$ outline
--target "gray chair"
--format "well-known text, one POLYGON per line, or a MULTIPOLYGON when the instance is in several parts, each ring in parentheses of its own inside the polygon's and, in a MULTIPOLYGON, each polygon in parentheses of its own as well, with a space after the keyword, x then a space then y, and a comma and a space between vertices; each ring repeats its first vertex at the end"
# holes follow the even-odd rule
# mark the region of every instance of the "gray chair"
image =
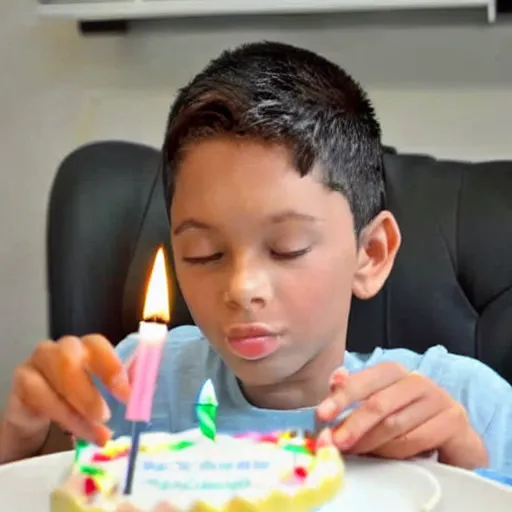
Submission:
MULTIPOLYGON (((348 349, 366 353, 376 346, 409 348, 421 353, 434 344, 441 344, 454 353, 468 355, 482 360, 512 382, 512 162, 469 163, 439 160, 427 156, 394 154, 391 150, 385 157, 388 208, 396 215, 403 234, 403 244, 390 279, 378 296, 369 301, 354 300, 349 324, 348 349)), ((65 334, 103 333, 115 344, 138 328, 149 273, 157 246, 163 243, 169 251, 169 230, 162 186, 160 153, 157 149, 133 143, 108 141, 91 144, 73 151, 58 169, 49 200, 47 253, 50 335, 55 339, 65 334)), ((172 326, 193 322, 177 287, 177 299, 172 318, 172 326)))

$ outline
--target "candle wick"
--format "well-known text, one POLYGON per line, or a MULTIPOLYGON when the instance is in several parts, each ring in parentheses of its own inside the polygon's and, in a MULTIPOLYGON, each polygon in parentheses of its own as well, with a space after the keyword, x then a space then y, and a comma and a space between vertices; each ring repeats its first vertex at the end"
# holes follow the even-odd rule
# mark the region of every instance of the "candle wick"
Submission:
POLYGON ((143 319, 145 320, 142 320, 147 323, 154 323, 163 325, 167 325, 167 323, 166 319, 161 316, 157 315, 153 315, 143 319))

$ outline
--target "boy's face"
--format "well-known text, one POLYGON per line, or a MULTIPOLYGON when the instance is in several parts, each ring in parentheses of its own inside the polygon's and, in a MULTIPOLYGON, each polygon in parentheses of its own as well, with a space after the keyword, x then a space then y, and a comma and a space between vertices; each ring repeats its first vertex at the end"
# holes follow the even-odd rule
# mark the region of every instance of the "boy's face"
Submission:
MULTIPOLYGON (((187 151, 178 171, 171 211, 175 268, 181 289, 195 321, 211 344, 246 387, 274 386, 279 384, 322 379, 327 383, 329 373, 343 362, 348 315, 352 294, 369 297, 378 291, 390 270, 376 272, 373 237, 358 250, 351 211, 342 194, 328 190, 321 182, 319 169, 302 179, 292 165, 289 152, 283 147, 230 139, 214 139, 194 144, 187 151)), ((377 260, 382 251, 377 243, 377 260)))

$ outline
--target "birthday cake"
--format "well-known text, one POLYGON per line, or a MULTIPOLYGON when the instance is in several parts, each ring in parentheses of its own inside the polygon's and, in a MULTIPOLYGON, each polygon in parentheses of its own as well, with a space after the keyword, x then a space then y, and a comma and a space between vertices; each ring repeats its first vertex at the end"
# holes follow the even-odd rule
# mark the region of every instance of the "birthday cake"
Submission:
POLYGON ((214 440, 205 437, 200 430, 190 430, 179 434, 157 433, 145 433, 141 435, 137 460, 131 492, 125 495, 125 486, 131 437, 122 437, 111 441, 103 448, 89 446, 84 448, 67 478, 51 495, 51 512, 290 512, 309 512, 315 510, 332 510, 327 505, 339 494, 343 483, 344 465, 337 449, 333 445, 315 446, 315 440, 306 434, 291 431, 233 436, 218 434, 214 440))
POLYGON ((212 382, 208 380, 202 388, 196 407, 200 428, 177 433, 147 432, 111 440, 102 448, 78 442, 73 467, 62 484, 51 493, 51 512, 310 512, 314 511, 337 512, 339 508, 333 503, 342 488, 344 476, 344 462, 335 446, 300 430, 230 435, 216 432, 216 417, 217 403, 212 382))

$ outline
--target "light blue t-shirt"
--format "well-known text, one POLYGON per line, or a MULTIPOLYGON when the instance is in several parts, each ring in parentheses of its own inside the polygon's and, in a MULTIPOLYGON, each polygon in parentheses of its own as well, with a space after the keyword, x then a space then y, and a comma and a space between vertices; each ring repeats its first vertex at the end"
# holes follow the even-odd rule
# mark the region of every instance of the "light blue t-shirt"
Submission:
MULTIPOLYGON (((213 350, 198 328, 194 326, 183 326, 170 331, 165 345, 153 405, 152 418, 147 430, 177 432, 198 426, 194 406, 201 387, 207 378, 212 379, 218 399, 217 430, 230 433, 254 430, 267 430, 293 428, 312 429, 314 424, 314 408, 294 410, 270 410, 257 408, 248 403, 241 391, 236 377, 213 350)), ((512 475, 512 386, 491 369, 477 360, 448 353, 444 347, 434 346, 421 355, 405 349, 384 350, 378 347, 369 356, 346 352, 344 366, 351 374, 386 361, 399 362, 411 371, 415 370, 432 379, 465 407, 474 428, 485 442, 490 458, 490 468, 504 474, 512 475)), ((114 431, 115 437, 129 434, 132 426, 124 420, 125 407, 105 392, 105 396, 113 414, 108 426, 114 431)), ((115 348, 122 360, 126 360, 137 346, 138 338, 137 334, 129 336, 115 348)))

